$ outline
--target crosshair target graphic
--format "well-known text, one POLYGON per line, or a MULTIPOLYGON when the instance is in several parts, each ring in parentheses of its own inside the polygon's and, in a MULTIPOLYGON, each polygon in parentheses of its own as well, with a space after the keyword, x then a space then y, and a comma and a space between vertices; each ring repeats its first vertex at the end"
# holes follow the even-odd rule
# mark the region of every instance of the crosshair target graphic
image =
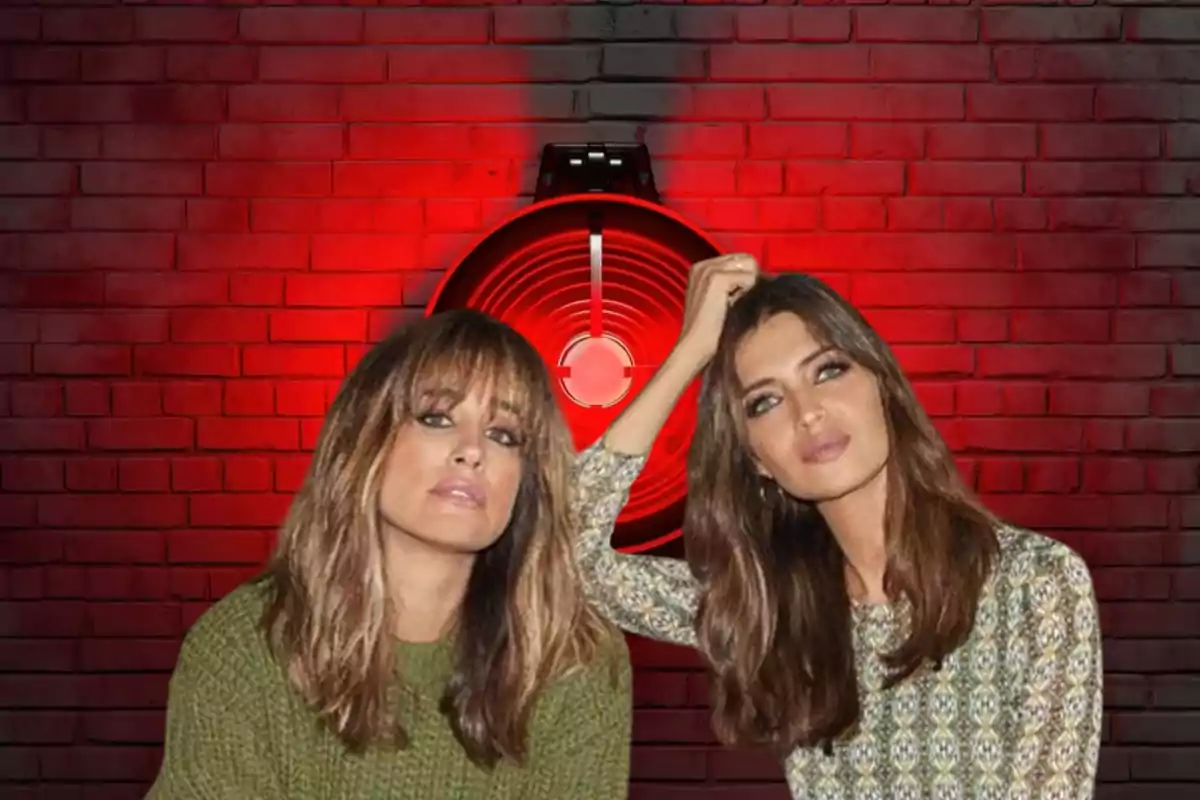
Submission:
MULTIPOLYGON (((555 389, 579 449, 597 440, 651 377, 672 349, 680 329, 690 264, 720 254, 715 243, 676 214, 647 201, 621 195, 591 194, 567 196, 531 205, 489 233, 457 266, 448 272, 429 303, 426 313, 465 307, 481 310, 507 322, 531 341, 555 376, 555 389)), ((686 455, 695 423, 697 388, 694 384, 672 411, 618 521, 614 544, 626 551, 649 550, 678 537, 686 491, 686 455)))

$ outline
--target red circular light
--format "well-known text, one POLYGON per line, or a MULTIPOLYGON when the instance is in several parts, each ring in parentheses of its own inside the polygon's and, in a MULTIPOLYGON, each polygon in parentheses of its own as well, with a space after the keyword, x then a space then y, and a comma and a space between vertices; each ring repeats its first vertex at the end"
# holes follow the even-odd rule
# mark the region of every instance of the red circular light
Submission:
POLYGON ((560 378, 562 388, 576 404, 587 407, 608 407, 622 399, 627 393, 632 381, 632 370, 635 365, 632 355, 624 344, 613 336, 606 334, 598 337, 589 335, 581 336, 567 346, 559 362, 559 366, 563 373, 560 378))
MULTIPOLYGON (((650 378, 671 350, 681 326, 688 271, 692 263, 720 254, 714 242, 674 213, 645 201, 622 196, 593 194, 569 196, 531 205, 489 233, 455 268, 449 270, 428 305, 427 312, 463 307, 477 308, 510 324, 531 341, 558 379, 556 390, 578 447, 588 446, 598 438, 650 378)), ((692 386, 671 414, 618 520, 615 543, 625 549, 645 549, 665 543, 678 535, 686 492, 686 453, 695 423, 696 387, 692 386)))

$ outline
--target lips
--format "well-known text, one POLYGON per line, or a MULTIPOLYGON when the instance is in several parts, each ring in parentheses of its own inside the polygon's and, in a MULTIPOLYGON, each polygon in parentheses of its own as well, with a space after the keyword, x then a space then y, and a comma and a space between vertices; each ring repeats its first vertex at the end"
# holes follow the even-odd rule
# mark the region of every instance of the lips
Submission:
POLYGON ((829 463, 839 458, 846 449, 850 441, 850 435, 838 432, 830 432, 811 438, 801 453, 801 458, 805 463, 814 464, 829 463))
POLYGON ((465 479, 450 478, 441 480, 430 492, 435 496, 459 505, 477 508, 485 505, 486 496, 483 486, 478 482, 465 479))

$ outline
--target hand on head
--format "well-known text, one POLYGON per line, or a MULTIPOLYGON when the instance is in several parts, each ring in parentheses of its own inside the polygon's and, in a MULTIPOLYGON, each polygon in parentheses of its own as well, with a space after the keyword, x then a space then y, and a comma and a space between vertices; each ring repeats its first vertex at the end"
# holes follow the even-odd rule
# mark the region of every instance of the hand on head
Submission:
POLYGON ((714 355, 729 305, 740 294, 752 286, 759 277, 759 264, 753 256, 742 252, 717 257, 696 263, 691 269, 687 291, 683 324, 677 348, 702 364, 707 363, 714 355))

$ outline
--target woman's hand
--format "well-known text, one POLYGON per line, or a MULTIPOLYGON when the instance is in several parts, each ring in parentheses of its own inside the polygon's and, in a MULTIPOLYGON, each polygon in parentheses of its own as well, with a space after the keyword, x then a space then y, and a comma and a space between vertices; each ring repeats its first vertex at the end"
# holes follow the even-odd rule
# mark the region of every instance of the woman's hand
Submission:
POLYGON ((697 369, 702 368, 714 355, 729 305, 739 294, 752 286, 759 276, 759 265, 753 256, 743 253, 717 257, 696 263, 691 268, 686 298, 683 325, 676 349, 678 355, 695 362, 697 369))

